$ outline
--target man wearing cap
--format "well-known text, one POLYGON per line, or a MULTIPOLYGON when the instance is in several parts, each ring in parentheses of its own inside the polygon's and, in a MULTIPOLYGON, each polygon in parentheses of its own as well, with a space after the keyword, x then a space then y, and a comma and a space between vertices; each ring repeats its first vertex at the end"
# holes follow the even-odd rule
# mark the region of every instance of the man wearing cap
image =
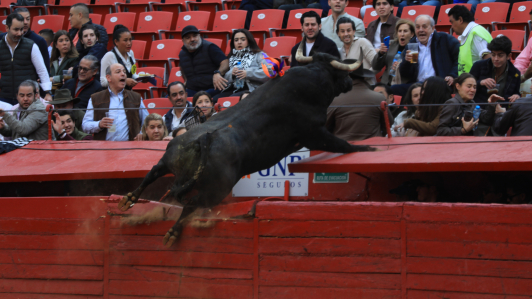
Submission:
MULTIPOLYGON (((73 98, 69 90, 65 89, 57 90, 53 101, 49 102, 49 104, 54 105, 54 109, 69 110, 74 108, 74 106, 81 100, 78 98, 73 98)), ((80 110, 73 110, 72 113, 73 119, 76 119, 75 125, 78 130, 82 130, 82 123, 85 113, 84 111, 80 110)))
MULTIPOLYGON (((326 128, 337 137, 347 141, 362 140, 373 137, 386 135, 386 126, 384 117, 380 107, 381 102, 386 100, 382 94, 372 91, 365 78, 375 77, 373 72, 365 69, 362 66, 348 75, 352 78, 353 86, 352 90, 335 98, 327 112, 326 128), (357 105, 364 107, 334 107, 337 106, 355 106, 357 105)), ((356 60, 348 59, 342 62, 349 64, 356 62, 356 60)), ((389 123, 393 123, 393 117, 388 110, 389 123)))
POLYGON ((91 95, 102 90, 102 87, 99 78, 97 76, 99 68, 99 62, 98 58, 92 55, 86 55, 81 60, 77 69, 78 73, 77 78, 73 78, 65 82, 61 89, 69 90, 72 96, 81 99, 73 106, 76 108, 86 109, 91 95))
POLYGON ((184 28, 182 32, 182 39, 184 44, 179 54, 180 64, 180 68, 186 83, 188 97, 192 97, 197 91, 206 91, 212 96, 216 95, 226 88, 227 80, 223 78, 225 74, 229 69, 229 63, 225 54, 218 46, 201 38, 198 30, 195 26, 189 25, 184 28))

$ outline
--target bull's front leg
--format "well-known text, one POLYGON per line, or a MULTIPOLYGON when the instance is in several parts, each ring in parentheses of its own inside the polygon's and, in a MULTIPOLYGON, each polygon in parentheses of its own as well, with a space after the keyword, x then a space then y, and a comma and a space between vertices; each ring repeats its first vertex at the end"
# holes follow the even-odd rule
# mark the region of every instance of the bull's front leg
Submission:
POLYGON ((325 127, 321 127, 315 131, 311 132, 310 136, 306 136, 301 140, 301 144, 311 150, 315 150, 326 151, 336 153, 347 153, 365 151, 376 151, 377 149, 369 146, 359 145, 354 145, 350 144, 346 141, 335 136, 331 132, 327 131, 325 127))

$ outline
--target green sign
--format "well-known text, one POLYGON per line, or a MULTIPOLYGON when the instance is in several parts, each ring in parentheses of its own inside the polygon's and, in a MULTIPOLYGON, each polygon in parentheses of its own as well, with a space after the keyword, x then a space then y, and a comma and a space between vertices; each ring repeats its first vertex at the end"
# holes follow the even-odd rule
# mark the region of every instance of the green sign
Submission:
POLYGON ((349 173, 315 173, 313 182, 316 183, 348 183, 349 179, 349 173))

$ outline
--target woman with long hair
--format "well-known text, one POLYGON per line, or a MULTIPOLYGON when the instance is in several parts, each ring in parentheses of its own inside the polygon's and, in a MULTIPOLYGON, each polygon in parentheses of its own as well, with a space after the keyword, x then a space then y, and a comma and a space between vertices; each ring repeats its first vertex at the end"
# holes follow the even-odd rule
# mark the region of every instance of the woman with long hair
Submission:
POLYGON ((162 116, 156 113, 150 113, 145 119, 141 128, 141 133, 134 139, 138 141, 142 140, 149 141, 154 141, 169 140, 174 139, 170 136, 168 136, 168 131, 162 116))
POLYGON ((63 70, 72 70, 75 65, 77 64, 77 60, 79 55, 72 41, 69 36, 67 31, 59 30, 54 36, 53 47, 51 55, 51 65, 50 72, 52 84, 57 88, 61 86, 63 81, 63 70))
POLYGON ((264 52, 259 48, 252 34, 247 29, 239 29, 234 31, 230 43, 230 52, 227 57, 229 61, 229 70, 224 76, 228 83, 226 88, 219 94, 213 98, 215 104, 219 98, 230 96, 238 96, 247 91, 251 92, 269 79, 262 69, 263 57, 264 52), (243 79, 243 86, 238 86, 236 83, 238 79, 243 79))
POLYGON ((114 27, 113 34, 113 42, 115 47, 104 55, 101 62, 100 81, 102 87, 107 87, 108 83, 106 77, 106 69, 113 64, 118 63, 122 64, 126 71, 127 76, 126 83, 126 89, 132 89, 137 83, 137 78, 135 60, 133 51, 131 50, 132 46, 132 36, 130 30, 124 25, 119 24, 114 27))
POLYGON ((404 105, 408 105, 406 110, 403 111, 397 115, 392 126, 392 136, 397 137, 404 136, 405 132, 403 124, 406 119, 410 119, 414 117, 417 109, 418 108, 412 105, 418 105, 420 101, 422 84, 420 83, 416 83, 411 85, 406 94, 401 100, 400 107, 403 107, 404 105))

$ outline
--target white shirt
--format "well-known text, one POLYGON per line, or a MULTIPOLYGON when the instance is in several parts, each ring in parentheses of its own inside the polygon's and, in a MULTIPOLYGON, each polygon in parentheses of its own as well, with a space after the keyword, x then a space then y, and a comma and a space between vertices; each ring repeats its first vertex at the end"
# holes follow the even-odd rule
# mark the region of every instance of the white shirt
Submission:
MULTIPOLYGON (((187 111, 184 107, 179 114, 179 116, 178 117, 175 113, 175 109, 172 109, 171 114, 173 115, 171 127, 171 132, 179 127, 180 127, 180 122, 183 116, 186 112, 187 111)), ((187 101, 186 108, 188 108, 192 107, 192 105, 191 103, 187 101)), ((165 116, 163 116, 163 119, 165 119, 165 116)))
POLYGON ((50 59, 51 57, 52 49, 53 49, 51 45, 49 46, 48 47, 48 51, 50 59))
MULTIPOLYGON (((34 43, 32 48, 31 55, 31 61, 35 68, 37 74, 41 82, 40 85, 43 91, 51 91, 52 87, 52 82, 51 84, 50 78, 41 53, 37 45, 34 43)), ((19 42, 15 47, 15 49, 11 48, 11 47, 7 39, 8 34, 5 34, 5 41, 11 53, 12 57, 13 57, 14 50, 18 47, 19 42)))
MULTIPOLYGON (((108 51, 103 57, 101 61, 100 82, 103 88, 108 86, 108 82, 106 78, 106 70, 110 65, 118 63, 118 61, 115 55, 112 51, 108 51)), ((115 46, 115 50, 125 64, 126 69, 130 72, 132 67, 136 62, 134 58, 134 54, 132 50, 127 53, 128 58, 127 59, 123 57, 115 46), (131 63, 129 57, 133 62, 133 64, 131 63)), ((135 72, 132 76, 133 80, 139 77, 135 72)))
MULTIPOLYGON (((488 42, 476 34, 473 38, 471 51, 472 55, 472 59, 473 63, 482 59, 482 54, 487 53, 492 53, 488 49, 488 42)), ((468 35, 475 26, 481 26, 474 22, 470 22, 462 34, 458 38, 461 46, 464 45, 467 40, 468 35)))
MULTIPOLYGON (((106 139, 108 141, 129 141, 129 128, 126 116, 125 110, 109 110, 110 114, 114 119, 114 123, 116 126, 116 132, 107 132, 106 139)), ((100 132, 102 130, 99 126, 99 121, 94 121, 94 111, 91 97, 88 104, 87 110, 83 119, 82 128, 85 133, 92 134, 100 132)), ((109 109, 124 108, 123 97, 123 90, 116 95, 109 88, 108 90, 110 94, 110 102, 109 109)), ((139 117, 141 121, 141 125, 143 124, 144 120, 149 114, 145 107, 141 98, 139 113, 139 117)))
POLYGON ((375 33, 374 40, 374 45, 373 43, 374 48, 379 49, 381 45, 381 40, 380 38, 382 22, 379 22, 379 24, 375 33))
MULTIPOLYGON (((8 110, 12 110, 12 106, 13 107, 11 104, 1 101, 0 102, 0 109, 4 110, 4 111, 8 110)), ((3 141, 4 140, 4 136, 0 134, 0 141, 3 141)), ((7 111, 6 113, 8 113, 7 111)), ((9 113, 11 113, 10 111, 9 113)))
POLYGON ((304 55, 308 57, 312 48, 314 44, 314 42, 310 43, 306 43, 306 55, 304 55))
POLYGON ((419 66, 418 75, 418 79, 417 77, 418 82, 423 82, 428 78, 436 75, 432 61, 431 54, 431 43, 434 31, 430 36, 426 46, 418 42, 419 46, 419 51, 418 62, 419 66))

